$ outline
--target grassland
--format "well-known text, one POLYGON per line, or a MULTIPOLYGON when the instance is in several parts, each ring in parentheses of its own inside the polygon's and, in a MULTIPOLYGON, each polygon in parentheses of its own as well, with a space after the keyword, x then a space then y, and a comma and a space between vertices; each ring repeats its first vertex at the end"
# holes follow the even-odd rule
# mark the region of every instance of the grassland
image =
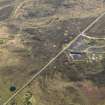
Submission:
MULTIPOLYGON (((61 50, 63 46, 69 42, 74 38, 89 24, 100 14, 105 10, 105 3, 101 0, 100 1, 96 0, 88 1, 90 0, 23 0, 0 0, 0 91, 1 105, 12 95, 15 93, 10 91, 10 87, 13 85, 16 86, 16 91, 20 88, 39 70, 53 57, 61 50)), ((104 83, 98 75, 102 75, 104 71, 105 65, 104 59, 99 61, 89 62, 85 61, 81 62, 69 62, 65 54, 64 54, 53 63, 51 67, 47 68, 47 71, 43 73, 35 80, 13 100, 17 101, 17 105, 24 105, 24 98, 27 93, 31 91, 32 95, 28 101, 32 102, 32 105, 103 105, 105 97, 104 91, 105 89, 104 83)), ((83 36, 77 40, 72 50, 77 50, 82 51, 80 50, 90 51, 91 47, 98 46, 103 49, 105 44, 104 38, 100 38, 90 34, 93 32, 87 32, 85 37, 83 36), (78 46, 78 42, 82 43, 81 46, 78 46)), ((100 33, 96 35, 100 37, 100 33)), ((103 26, 105 25, 100 22, 102 25, 103 26)), ((98 27, 96 23, 96 27, 98 27)))

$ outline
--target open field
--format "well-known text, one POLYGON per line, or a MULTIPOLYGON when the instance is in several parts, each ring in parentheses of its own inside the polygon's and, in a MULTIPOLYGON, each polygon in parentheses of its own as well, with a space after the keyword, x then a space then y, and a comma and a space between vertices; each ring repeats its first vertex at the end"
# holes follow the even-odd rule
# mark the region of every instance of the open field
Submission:
POLYGON ((41 73, 38 77, 14 98, 10 101, 8 105, 16 105, 15 102, 18 105, 105 105, 105 58, 105 26, 104 22, 105 16, 102 17, 99 21, 83 34, 78 37, 78 33, 79 34, 101 14, 105 11, 105 2, 102 0, 55 0, 0 0, 0 105, 6 105, 5 102, 19 89, 30 79, 60 51, 70 42, 72 42, 77 36, 78 38, 71 45, 67 51, 62 54, 47 68, 45 72, 41 73))

